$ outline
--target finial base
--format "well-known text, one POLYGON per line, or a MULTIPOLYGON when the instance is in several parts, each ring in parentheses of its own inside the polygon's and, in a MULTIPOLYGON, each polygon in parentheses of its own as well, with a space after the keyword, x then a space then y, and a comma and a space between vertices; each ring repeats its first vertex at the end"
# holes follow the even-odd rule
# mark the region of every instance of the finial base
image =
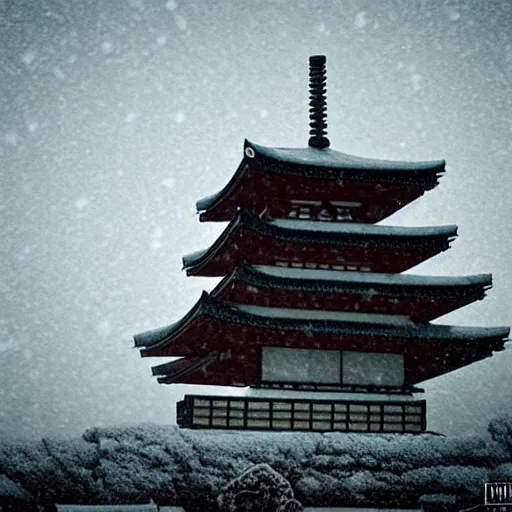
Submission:
POLYGON ((308 142, 308 146, 319 149, 323 149, 330 146, 330 142, 328 138, 324 137, 319 138, 317 137, 311 137, 308 142))

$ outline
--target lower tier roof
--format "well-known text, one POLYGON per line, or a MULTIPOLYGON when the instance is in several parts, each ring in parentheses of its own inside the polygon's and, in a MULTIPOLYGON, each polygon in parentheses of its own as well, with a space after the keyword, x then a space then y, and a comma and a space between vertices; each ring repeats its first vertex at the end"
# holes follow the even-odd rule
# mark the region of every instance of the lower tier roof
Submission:
POLYGON ((184 373, 190 377, 178 381, 188 383, 197 370, 205 371, 205 357, 211 372, 217 367, 218 375, 209 383, 227 385, 242 381, 247 385, 256 384, 258 379, 254 369, 262 347, 269 346, 296 348, 314 348, 326 350, 342 350, 403 353, 407 364, 407 384, 412 385, 464 366, 492 355, 493 351, 502 350, 510 328, 461 327, 427 324, 380 325, 361 322, 348 322, 309 313, 301 316, 299 312, 280 314, 276 308, 261 308, 227 304, 217 301, 204 292, 195 307, 180 321, 164 328, 135 336, 135 345, 141 349, 141 356, 183 356, 187 358, 181 365, 198 365, 194 371, 184 373), (248 375, 248 383, 239 375, 232 375, 228 361, 232 359, 236 368, 243 368, 243 373, 248 375), (224 354, 216 362, 211 353, 224 354))

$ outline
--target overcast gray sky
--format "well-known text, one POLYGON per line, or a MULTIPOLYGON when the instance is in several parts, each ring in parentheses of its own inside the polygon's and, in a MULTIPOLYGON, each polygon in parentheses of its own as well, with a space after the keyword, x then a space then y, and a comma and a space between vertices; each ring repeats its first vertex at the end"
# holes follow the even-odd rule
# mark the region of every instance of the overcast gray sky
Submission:
MULTIPOLYGON (((368 157, 406 160, 447 159, 447 172, 439 187, 384 223, 402 225, 458 224, 460 236, 449 251, 414 269, 415 273, 436 274, 494 273, 494 287, 485 300, 438 320, 442 323, 491 326, 509 325, 512 282, 510 251, 512 124, 512 4, 507 0, 474 1, 348 0, 325 1, 131 0, 122 1, 0 0, 0 253, 2 273, 0 288, 0 436, 30 437, 79 435, 88 426, 174 421, 174 401, 188 391, 181 386, 160 386, 150 376, 150 366, 165 361, 142 359, 133 347, 132 334, 174 322, 187 312, 204 288, 211 289, 217 280, 184 277, 180 256, 210 245, 223 225, 198 224, 194 201, 221 188, 241 161, 244 138, 269 146, 305 146, 308 139, 307 99, 308 55, 322 53, 328 57, 329 136, 333 149, 368 157)), ((493 358, 426 383, 430 429, 451 433, 483 431, 492 417, 509 410, 512 402, 511 348, 493 358)))

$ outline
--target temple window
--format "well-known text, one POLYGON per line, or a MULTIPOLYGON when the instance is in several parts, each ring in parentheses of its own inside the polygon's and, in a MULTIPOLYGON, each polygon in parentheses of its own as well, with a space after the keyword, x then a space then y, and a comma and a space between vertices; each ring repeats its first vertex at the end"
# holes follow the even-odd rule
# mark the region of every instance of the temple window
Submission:
POLYGON ((351 212, 351 208, 362 206, 360 202, 333 201, 327 200, 322 201, 290 200, 291 209, 287 217, 298 219, 311 219, 323 221, 353 221, 351 212))
POLYGON ((313 218, 312 211, 317 208, 321 205, 321 201, 313 201, 295 200, 291 200, 291 209, 288 215, 289 218, 304 219, 309 219, 313 218))
POLYGON ((263 347, 262 352, 262 380, 272 382, 306 382, 328 384, 339 384, 340 380, 340 351, 335 351, 308 349, 300 349, 269 347, 263 347))
POLYGON ((352 221, 353 219, 349 209, 347 208, 342 208, 338 207, 337 210, 336 216, 336 220, 341 221, 352 221))
POLYGON ((353 221, 351 210, 359 207, 363 204, 361 202, 353 201, 347 202, 349 201, 331 201, 331 204, 335 207, 336 211, 336 221, 353 221))
POLYGON ((313 349, 302 349, 275 347, 262 347, 261 378, 263 382, 323 384, 357 386, 370 386, 401 387, 404 383, 404 360, 402 354, 327 350, 313 349))
POLYGON ((402 354, 343 351, 342 369, 343 383, 357 385, 400 386, 404 384, 404 363, 402 354))
POLYGON ((315 262, 306 262, 283 260, 275 260, 275 266, 284 267, 300 268, 313 269, 330 270, 345 271, 350 271, 371 272, 371 267, 367 265, 353 264, 344 265, 340 264, 321 263, 315 262))
POLYGON ((338 213, 336 207, 334 207, 330 201, 323 201, 320 206, 313 210, 316 219, 323 221, 330 221, 337 220, 338 213))

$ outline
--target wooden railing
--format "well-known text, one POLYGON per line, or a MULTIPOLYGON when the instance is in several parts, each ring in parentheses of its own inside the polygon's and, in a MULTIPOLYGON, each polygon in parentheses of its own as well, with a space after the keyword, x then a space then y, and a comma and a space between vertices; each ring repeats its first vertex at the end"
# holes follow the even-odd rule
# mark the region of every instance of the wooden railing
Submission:
POLYGON ((324 432, 329 431, 378 433, 420 433, 426 430, 426 410, 425 401, 367 401, 292 399, 186 395, 183 401, 178 402, 177 407, 178 424, 183 428, 202 429, 228 429, 314 431, 324 432))

